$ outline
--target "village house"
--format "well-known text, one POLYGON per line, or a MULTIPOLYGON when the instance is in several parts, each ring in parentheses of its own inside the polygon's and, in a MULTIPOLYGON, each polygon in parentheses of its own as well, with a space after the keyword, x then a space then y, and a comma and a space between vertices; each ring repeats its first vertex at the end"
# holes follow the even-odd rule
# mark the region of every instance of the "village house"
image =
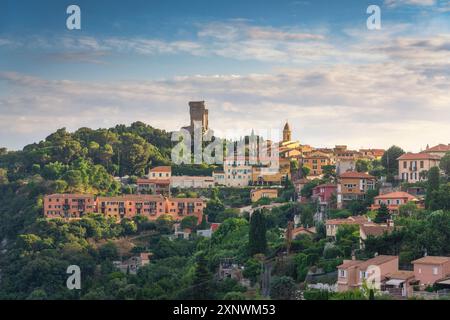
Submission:
POLYGON ((426 150, 422 151, 422 153, 423 153, 440 156, 438 157, 442 158, 446 153, 450 152, 450 144, 440 144, 430 148, 430 147, 427 146, 426 150))
POLYGON ((438 281, 450 276, 450 257, 432 256, 426 256, 419 259, 412 261, 414 268, 415 279, 419 281, 421 286, 426 286, 434 284, 438 281))
POLYGON ((365 281, 374 280, 378 280, 378 284, 381 285, 381 281, 385 278, 387 274, 391 274, 398 271, 398 266, 399 260, 398 256, 380 255, 366 261, 356 260, 344 260, 343 264, 337 266, 338 271, 337 288, 339 292, 361 288, 364 282, 365 281))
POLYGON ((359 231, 360 239, 360 248, 364 248, 364 242, 369 236, 376 237, 383 236, 384 234, 388 234, 394 230, 393 221, 391 220, 386 224, 378 224, 372 223, 360 224, 359 227, 360 227, 359 231))
POLYGON ((328 166, 333 164, 333 162, 329 155, 325 153, 318 151, 313 151, 313 152, 303 155, 303 157, 299 158, 299 163, 301 163, 301 165, 310 169, 310 173, 309 174, 310 176, 319 177, 323 175, 323 167, 328 166))
POLYGON ((408 193, 401 191, 396 191, 398 192, 393 192, 385 194, 380 195, 374 198, 374 204, 372 204, 370 210, 374 211, 378 210, 382 204, 386 205, 390 213, 394 214, 398 213, 400 206, 411 202, 415 204, 419 207, 423 207, 418 198, 408 193))
POLYGON ((329 219, 325 221, 326 232, 326 236, 329 237, 335 237, 337 232, 338 228, 343 225, 359 225, 366 224, 370 223, 369 219, 365 216, 351 216, 345 219, 329 219))
POLYGON ((440 157, 439 155, 424 153, 406 153, 401 156, 397 159, 399 167, 399 179, 405 182, 415 183, 416 182, 427 180, 427 172, 433 167, 439 167, 440 157))
POLYGON ((173 188, 186 189, 205 188, 210 188, 214 187, 215 184, 214 177, 210 176, 171 176, 170 181, 170 187, 173 188))
POLYGON ((210 226, 210 228, 208 229, 197 230, 197 235, 207 238, 211 238, 213 233, 220 227, 220 223, 211 223, 210 226))
POLYGON ((123 273, 136 274, 139 269, 149 264, 150 262, 150 257, 152 253, 141 252, 138 256, 134 256, 124 261, 119 260, 115 261, 113 261, 113 265, 123 273))
POLYGON ((353 200, 364 200, 367 192, 375 188, 375 177, 368 174, 354 171, 351 171, 342 173, 339 177, 337 188, 337 207, 341 208, 345 207, 346 203, 353 200))

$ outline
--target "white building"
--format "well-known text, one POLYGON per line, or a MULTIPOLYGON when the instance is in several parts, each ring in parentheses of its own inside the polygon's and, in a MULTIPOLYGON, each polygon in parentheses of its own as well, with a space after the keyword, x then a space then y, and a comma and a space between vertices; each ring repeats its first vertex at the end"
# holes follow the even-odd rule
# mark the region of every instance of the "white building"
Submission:
POLYGON ((224 185, 231 187, 244 187, 249 185, 252 179, 252 167, 249 163, 247 158, 243 156, 239 156, 235 157, 227 157, 224 162, 224 172, 225 178, 224 185))
POLYGON ((172 176, 170 180, 171 188, 178 188, 182 189, 187 188, 209 188, 214 186, 214 178, 211 176, 172 176))

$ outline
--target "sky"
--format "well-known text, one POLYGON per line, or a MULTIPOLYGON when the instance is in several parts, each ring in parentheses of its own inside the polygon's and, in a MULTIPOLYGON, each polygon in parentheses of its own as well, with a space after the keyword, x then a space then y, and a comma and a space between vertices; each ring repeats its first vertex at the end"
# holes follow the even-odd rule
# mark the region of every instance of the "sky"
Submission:
POLYGON ((387 148, 395 143, 407 151, 416 152, 439 143, 450 143, 450 0, 289 0, 229 0, 225 1, 211 0, 141 0, 116 1, 96 0, 1 0, 0 5, 0 147, 16 150, 43 139, 56 129, 64 127, 72 132, 80 127, 103 128, 140 121, 165 130, 176 130, 189 123, 188 102, 192 100, 205 100, 209 111, 209 125, 217 132, 281 129, 288 119, 295 140, 317 147, 329 147, 343 143, 352 148, 387 148), (81 30, 67 30, 67 6, 77 4, 81 10, 81 30), (378 5, 381 10, 381 30, 369 30, 366 25, 368 5, 378 5))

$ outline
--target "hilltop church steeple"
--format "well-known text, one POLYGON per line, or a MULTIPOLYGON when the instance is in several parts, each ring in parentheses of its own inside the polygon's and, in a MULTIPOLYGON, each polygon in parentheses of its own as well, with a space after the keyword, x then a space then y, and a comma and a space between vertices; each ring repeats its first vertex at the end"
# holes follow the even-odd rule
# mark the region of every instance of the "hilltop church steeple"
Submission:
POLYGON ((286 123, 283 130, 283 142, 291 141, 292 140, 291 137, 291 130, 288 122, 286 120, 286 123))

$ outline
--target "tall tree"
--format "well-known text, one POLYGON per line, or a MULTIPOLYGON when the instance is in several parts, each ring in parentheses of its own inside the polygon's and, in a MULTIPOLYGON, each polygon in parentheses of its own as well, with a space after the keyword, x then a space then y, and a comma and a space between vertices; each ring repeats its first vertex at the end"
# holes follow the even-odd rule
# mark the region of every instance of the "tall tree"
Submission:
POLYGON ((192 284, 193 288, 192 293, 194 300, 203 300, 214 299, 211 284, 212 280, 212 276, 207 266, 207 261, 204 253, 200 253, 197 257, 196 266, 192 284))
POLYGON ((386 169, 387 175, 388 177, 392 177, 396 175, 398 172, 398 163, 397 159, 402 155, 405 153, 404 150, 399 147, 395 145, 391 147, 383 154, 382 159, 382 164, 385 169, 386 169))
POLYGON ((383 203, 380 206, 380 207, 377 212, 374 222, 379 223, 385 223, 389 218, 389 210, 387 206, 383 203))
POLYGON ((266 220, 264 212, 260 210, 256 210, 251 216, 250 222, 249 235, 249 247, 250 255, 252 256, 260 253, 265 254, 267 249, 266 228, 266 220))
POLYGON ((428 179, 427 190, 426 199, 425 203, 427 208, 429 208, 430 204, 433 200, 433 193, 439 189, 439 186, 440 172, 438 167, 432 167, 428 172, 428 179))
POLYGON ((440 169, 444 171, 446 175, 450 175, 450 152, 448 152, 444 155, 445 156, 441 158, 440 163, 439 165, 440 169))

